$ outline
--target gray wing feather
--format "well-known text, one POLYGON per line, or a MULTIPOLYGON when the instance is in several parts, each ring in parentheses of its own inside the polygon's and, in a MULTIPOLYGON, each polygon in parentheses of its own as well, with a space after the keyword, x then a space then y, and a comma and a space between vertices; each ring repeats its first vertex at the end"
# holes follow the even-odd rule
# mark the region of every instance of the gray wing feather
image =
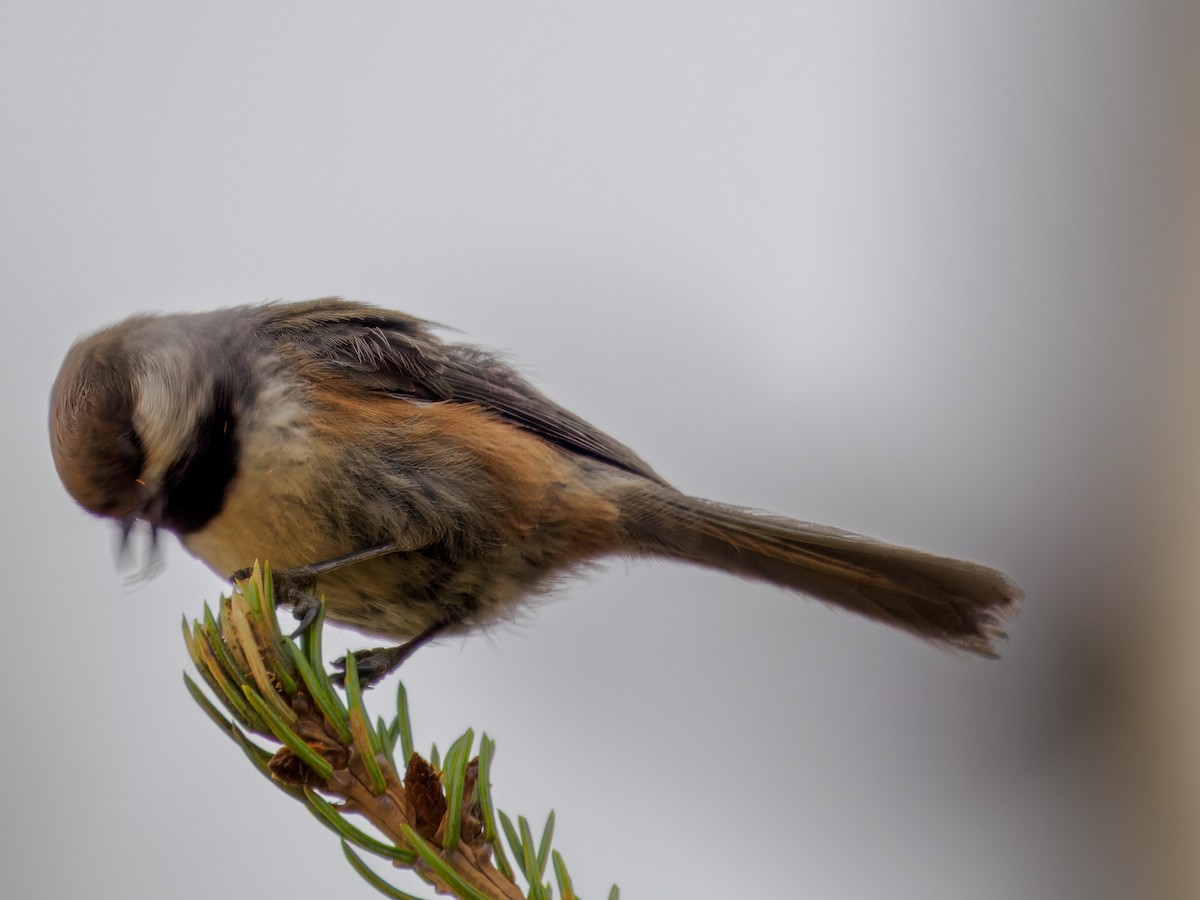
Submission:
POLYGON ((633 451, 543 395, 496 354, 472 345, 444 343, 432 333, 435 323, 365 304, 332 298, 304 302, 259 306, 262 328, 270 335, 303 346, 311 357, 373 390, 424 401, 474 403, 565 450, 590 457, 661 484, 667 483, 633 451))

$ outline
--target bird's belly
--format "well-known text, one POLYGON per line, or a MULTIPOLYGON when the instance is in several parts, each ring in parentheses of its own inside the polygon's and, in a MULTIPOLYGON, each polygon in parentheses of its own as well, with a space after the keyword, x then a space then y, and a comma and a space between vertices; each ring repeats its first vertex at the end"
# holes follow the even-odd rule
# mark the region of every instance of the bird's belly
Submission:
POLYGON ((220 511, 200 530, 180 537, 186 548, 223 577, 261 561, 279 569, 319 563, 385 543, 396 543, 401 551, 341 568, 321 577, 316 587, 326 596, 330 618, 378 635, 407 639, 438 623, 464 630, 510 616, 522 600, 566 572, 622 545, 618 506, 589 467, 521 431, 468 406, 414 404, 397 400, 388 407, 386 440, 379 440, 377 421, 331 407, 322 415, 309 417, 278 413, 274 421, 245 423, 240 465, 220 511), (336 437, 320 434, 326 420, 336 424, 336 437), (330 446, 341 454, 322 454, 330 446))
POLYGON ((399 640, 413 637, 436 624, 447 624, 450 631, 466 631, 515 616, 523 602, 613 547, 614 507, 601 503, 594 519, 587 521, 557 491, 525 519, 523 526, 481 535, 430 538, 422 529, 404 530, 363 544, 335 522, 317 519, 322 510, 305 500, 312 493, 301 486, 307 469, 290 470, 281 460, 274 466, 245 473, 245 484, 235 484, 223 509, 202 530, 180 537, 186 549, 224 578, 255 563, 268 563, 276 570, 323 562, 392 539, 409 549, 343 567, 320 577, 317 591, 326 598, 328 618, 368 633, 399 640), (580 538, 581 528, 591 536, 590 542, 580 538))
MULTIPOLYGON (((525 540, 494 544, 473 552, 448 552, 442 543, 348 565, 318 578, 317 592, 326 599, 328 619, 367 633, 397 640, 408 640, 436 624, 447 624, 450 632, 471 630, 514 617, 527 600, 557 582, 559 577, 586 564, 591 560, 548 553, 541 539, 531 536, 525 540)), ((227 521, 215 520, 210 528, 182 539, 187 549, 224 577, 257 561, 269 563, 277 570, 331 559, 358 548, 312 546, 300 556, 288 535, 254 527, 263 515, 235 516, 232 509, 227 521)))

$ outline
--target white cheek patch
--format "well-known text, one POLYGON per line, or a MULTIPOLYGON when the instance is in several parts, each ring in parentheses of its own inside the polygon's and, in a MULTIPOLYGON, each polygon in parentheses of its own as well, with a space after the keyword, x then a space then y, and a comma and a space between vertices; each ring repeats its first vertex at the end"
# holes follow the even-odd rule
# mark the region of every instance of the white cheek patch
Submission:
POLYGON ((213 386, 211 375, 203 365, 198 365, 192 347, 169 345, 158 348, 144 362, 135 383, 137 390, 134 425, 142 441, 146 456, 143 477, 148 481, 160 481, 171 465, 195 440, 195 430, 201 417, 210 404, 213 386))

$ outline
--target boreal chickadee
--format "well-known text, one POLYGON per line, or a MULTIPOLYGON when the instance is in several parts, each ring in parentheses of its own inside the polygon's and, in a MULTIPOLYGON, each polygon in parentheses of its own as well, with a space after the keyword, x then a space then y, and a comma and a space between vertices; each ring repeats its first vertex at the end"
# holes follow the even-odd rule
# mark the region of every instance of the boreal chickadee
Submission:
POLYGON ((304 302, 243 306, 196 314, 135 316, 83 339, 70 349, 51 393, 50 432, 55 465, 68 492, 86 511, 118 521, 126 533, 138 520, 175 534, 184 547, 225 578, 259 560, 318 579, 332 619, 408 645, 364 654, 369 679, 383 676, 417 644, 439 633, 471 630, 510 614, 521 602, 587 562, 611 555, 676 559, 770 582, 941 643, 990 657, 1022 593, 1011 581, 991 568, 891 545, 831 528, 688 496, 676 490, 631 450, 544 396, 493 353, 471 345, 441 341, 427 321, 365 304, 330 298, 304 302))

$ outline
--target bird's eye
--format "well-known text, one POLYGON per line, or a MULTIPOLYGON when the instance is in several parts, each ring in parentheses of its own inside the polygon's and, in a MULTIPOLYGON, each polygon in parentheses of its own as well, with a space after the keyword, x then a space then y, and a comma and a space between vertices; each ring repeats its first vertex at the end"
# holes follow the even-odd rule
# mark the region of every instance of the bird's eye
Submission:
POLYGON ((141 440, 134 428, 131 426, 122 429, 118 437, 118 441, 121 449, 124 454, 130 457, 140 456, 143 452, 143 448, 141 440))

